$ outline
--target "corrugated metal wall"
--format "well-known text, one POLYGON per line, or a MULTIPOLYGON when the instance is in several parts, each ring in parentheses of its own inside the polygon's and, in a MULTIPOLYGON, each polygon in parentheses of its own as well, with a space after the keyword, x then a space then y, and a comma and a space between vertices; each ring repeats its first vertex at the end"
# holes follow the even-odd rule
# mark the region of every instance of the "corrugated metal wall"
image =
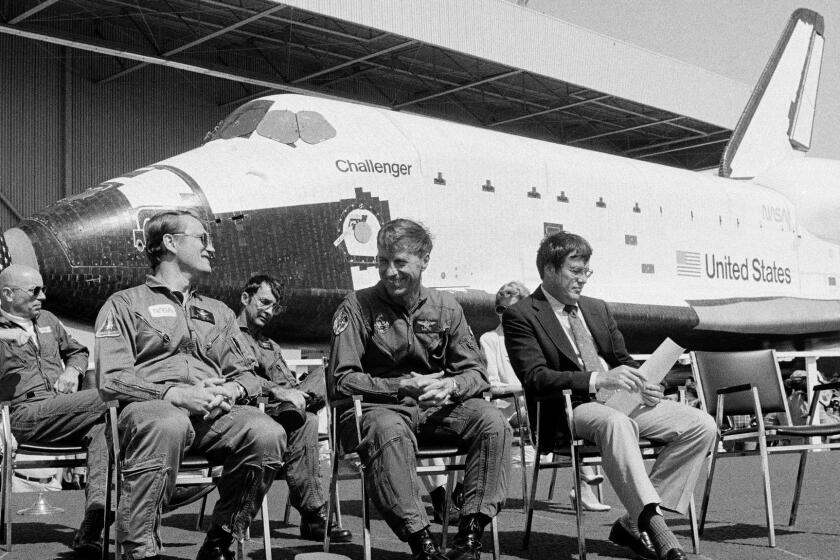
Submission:
POLYGON ((132 170, 198 146, 204 136, 233 107, 219 108, 220 103, 243 95, 240 86, 232 82, 183 73, 156 66, 150 66, 110 83, 97 85, 90 76, 104 76, 121 69, 114 59, 0 34, 0 232, 15 225, 18 220, 10 205, 24 217, 69 194, 75 193, 132 170))

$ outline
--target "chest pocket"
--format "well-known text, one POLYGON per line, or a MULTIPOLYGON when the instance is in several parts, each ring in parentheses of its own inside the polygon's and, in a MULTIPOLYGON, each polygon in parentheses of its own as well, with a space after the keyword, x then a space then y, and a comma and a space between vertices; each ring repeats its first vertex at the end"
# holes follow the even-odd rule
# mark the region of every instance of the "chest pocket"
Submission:
POLYGON ((173 331, 174 331, 176 318, 162 317, 148 317, 139 312, 134 311, 135 325, 141 347, 156 346, 168 347, 172 343, 173 331))
POLYGON ((415 331, 416 337, 426 350, 427 355, 431 364, 440 365, 441 367, 445 366, 446 353, 449 342, 449 329, 444 328, 436 329, 424 330, 420 332, 415 331))
POLYGON ((56 339, 56 333, 51 329, 53 328, 48 326, 46 327, 39 327, 38 337, 39 349, 41 356, 45 358, 58 359, 59 355, 59 347, 58 342, 56 339), (44 333, 42 329, 48 330, 44 333))

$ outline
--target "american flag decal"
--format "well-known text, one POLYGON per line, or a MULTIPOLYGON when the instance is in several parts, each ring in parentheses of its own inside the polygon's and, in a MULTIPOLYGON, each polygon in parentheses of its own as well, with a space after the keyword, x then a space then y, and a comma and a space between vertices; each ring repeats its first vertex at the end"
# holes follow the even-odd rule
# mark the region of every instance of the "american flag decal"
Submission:
POLYGON ((695 277, 699 278, 701 274, 700 252, 676 251, 676 262, 677 276, 695 277))

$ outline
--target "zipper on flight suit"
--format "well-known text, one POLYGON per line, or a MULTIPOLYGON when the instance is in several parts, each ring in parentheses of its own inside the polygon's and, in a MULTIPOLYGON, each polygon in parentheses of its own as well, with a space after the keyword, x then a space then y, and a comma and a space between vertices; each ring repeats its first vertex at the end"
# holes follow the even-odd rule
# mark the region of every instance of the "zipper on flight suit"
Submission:
POLYGON ((164 345, 167 346, 169 345, 171 341, 170 336, 166 333, 157 328, 139 312, 135 311, 134 315, 138 318, 144 323, 154 332, 160 337, 164 345))

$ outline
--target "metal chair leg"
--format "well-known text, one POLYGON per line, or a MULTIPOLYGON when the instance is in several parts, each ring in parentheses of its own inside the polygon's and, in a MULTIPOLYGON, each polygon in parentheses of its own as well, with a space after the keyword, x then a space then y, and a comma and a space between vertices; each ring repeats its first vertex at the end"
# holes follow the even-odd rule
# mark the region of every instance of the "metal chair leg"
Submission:
POLYGON ((528 501, 528 507, 526 515, 526 521, 525 530, 523 538, 523 549, 527 549, 529 544, 530 534, 532 525, 536 492, 541 461, 541 455, 537 448, 535 455, 534 467, 532 476, 530 498, 528 501))
POLYGON ((270 527, 270 522, 268 506, 268 498, 267 495, 263 497, 261 508, 261 512, 263 531, 263 535, 265 554, 265 560, 272 560, 271 534, 270 527))
POLYGON ((703 534, 713 480, 717 459, 720 438, 716 438, 712 450, 706 482, 703 497, 701 504, 699 522, 698 533, 699 537, 703 534))
POLYGON ((802 451, 800 455, 800 459, 798 471, 789 520, 789 526, 792 527, 795 525, 797 516, 799 501, 801 496, 801 492, 805 469, 809 452, 807 451, 802 451))
POLYGON ((693 549, 694 554, 699 554, 700 543, 695 500, 693 494, 690 498, 688 515, 690 524, 693 549))
POLYGON ((766 513, 766 519, 768 526, 769 533, 768 538, 770 548, 775 547, 775 533, 770 480, 769 465, 767 449, 766 438, 760 436, 759 441, 764 489, 766 513))

